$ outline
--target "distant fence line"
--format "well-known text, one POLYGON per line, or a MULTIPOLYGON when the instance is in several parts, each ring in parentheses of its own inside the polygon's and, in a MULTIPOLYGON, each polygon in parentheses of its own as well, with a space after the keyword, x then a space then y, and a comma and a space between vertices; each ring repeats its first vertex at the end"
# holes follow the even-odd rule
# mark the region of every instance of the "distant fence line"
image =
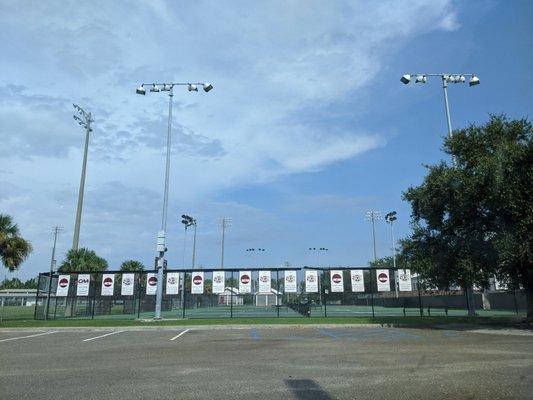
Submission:
MULTIPOLYGON (((343 267, 306 268, 285 267, 281 268, 245 268, 164 270, 162 315, 166 318, 284 317, 344 316, 419 315, 466 315, 467 298, 462 290, 441 291, 425 290, 416 275, 411 275, 410 269, 343 267)), ((56 273, 50 278, 49 273, 40 273, 38 280, 38 287, 34 303, 34 319, 76 318, 149 318, 153 316, 157 285, 157 270, 140 272, 101 271, 97 272, 56 273)), ((481 315, 512 315, 525 311, 525 298, 521 291, 498 291, 488 293, 491 310, 482 310, 481 294, 476 294, 475 301, 481 315)))

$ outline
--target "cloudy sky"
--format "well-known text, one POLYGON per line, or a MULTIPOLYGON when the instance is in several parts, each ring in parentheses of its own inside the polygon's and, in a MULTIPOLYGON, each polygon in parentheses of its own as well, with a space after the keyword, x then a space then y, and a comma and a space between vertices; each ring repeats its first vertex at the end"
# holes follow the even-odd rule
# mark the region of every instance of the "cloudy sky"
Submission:
MULTIPOLYGON (((425 165, 442 160, 441 146, 446 127, 440 80, 431 80, 425 85, 402 85, 398 78, 405 72, 477 72, 482 82, 480 86, 454 85, 449 90, 453 127, 486 121, 489 113, 506 113, 512 117, 532 116, 533 4, 527 1, 272 1, 268 2, 232 1, 0 1, 0 212, 12 215, 35 250, 16 274, 25 279, 49 268, 53 225, 64 227, 58 242, 58 262, 71 245, 85 134, 72 118, 74 102, 93 113, 95 121, 91 138, 80 242, 108 260, 112 270, 131 257, 152 266, 161 215, 168 99, 164 93, 137 96, 134 89, 141 83, 207 81, 215 86, 209 94, 175 89, 168 234, 169 266, 183 266, 183 230, 179 216, 185 212, 198 219, 198 263, 206 267, 220 265, 220 217, 233 219, 226 236, 226 266, 279 265, 286 261, 294 265, 312 265, 318 262, 308 247, 328 247, 319 264, 365 265, 372 256, 371 226, 364 218, 365 210, 398 211, 397 237, 409 235, 409 207, 401 198, 403 190, 422 181, 425 165), (255 260, 245 248, 266 248, 255 260)), ((382 221, 377 224, 378 257, 391 254, 388 226, 382 221)), ((190 264, 191 240, 189 234, 185 263, 190 264)))

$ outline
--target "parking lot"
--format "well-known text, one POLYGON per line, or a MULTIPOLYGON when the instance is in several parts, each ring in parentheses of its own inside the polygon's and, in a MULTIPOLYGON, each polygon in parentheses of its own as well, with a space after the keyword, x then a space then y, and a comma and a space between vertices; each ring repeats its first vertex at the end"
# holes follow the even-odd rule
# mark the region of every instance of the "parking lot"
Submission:
POLYGON ((328 327, 232 328, 209 329, 196 327, 191 329, 171 328, 36 330, 0 330, 0 399, 191 399, 361 399, 456 398, 525 399, 533 393, 533 336, 528 332, 499 332, 485 333, 455 330, 407 329, 372 327, 334 328, 328 327))

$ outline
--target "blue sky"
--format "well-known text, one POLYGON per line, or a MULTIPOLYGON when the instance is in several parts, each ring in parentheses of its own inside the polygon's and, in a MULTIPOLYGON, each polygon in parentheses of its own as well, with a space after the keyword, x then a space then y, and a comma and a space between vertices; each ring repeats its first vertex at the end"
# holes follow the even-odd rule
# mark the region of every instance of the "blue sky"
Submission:
MULTIPOLYGON (((72 102, 92 111, 96 120, 91 141, 80 245, 95 249, 115 270, 124 259, 134 258, 152 266, 161 211, 167 98, 163 95, 136 96, 134 92, 140 82, 165 81, 210 81, 216 88, 208 94, 175 90, 169 220, 169 265, 180 268, 183 258, 183 230, 178 216, 185 212, 198 218, 198 263, 206 267, 218 266, 220 249, 219 217, 233 218, 226 239, 226 266, 279 265, 285 261, 297 266, 317 263, 307 247, 328 247, 319 263, 333 265, 365 265, 372 256, 371 226, 364 218, 365 210, 398 211, 397 237, 409 235, 409 205, 401 200, 402 191, 421 182, 425 172, 422 165, 439 162, 446 125, 440 80, 433 79, 424 85, 402 85, 398 79, 405 72, 474 72, 481 78, 480 86, 453 85, 449 91, 453 127, 486 122, 489 113, 506 113, 512 117, 530 117, 532 102, 533 3, 526 1, 459 1, 321 2, 209 2, 60 2, 0 1, 0 36, 2 47, 0 66, 0 212, 12 215, 35 250, 17 274, 25 279, 49 268, 53 225, 64 227, 58 243, 58 261, 71 246, 84 136, 72 118, 72 102), (244 249, 261 246, 267 250, 254 260, 244 249)), ((377 224, 378 257, 391 253, 388 227, 382 221, 377 224)), ((190 260, 190 239, 186 256, 190 260)))

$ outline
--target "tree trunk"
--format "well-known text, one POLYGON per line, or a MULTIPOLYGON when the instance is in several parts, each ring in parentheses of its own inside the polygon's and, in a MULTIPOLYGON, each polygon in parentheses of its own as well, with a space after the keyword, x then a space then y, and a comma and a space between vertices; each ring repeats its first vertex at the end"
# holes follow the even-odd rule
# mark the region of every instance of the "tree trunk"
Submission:
POLYGON ((488 289, 484 289, 481 293, 483 306, 483 310, 489 310, 491 309, 491 305, 489 297, 489 291, 488 289))
POLYGON ((472 285, 469 285, 465 290, 466 299, 467 299, 468 312, 468 316, 476 316, 475 309, 475 301, 473 289, 472 285))

